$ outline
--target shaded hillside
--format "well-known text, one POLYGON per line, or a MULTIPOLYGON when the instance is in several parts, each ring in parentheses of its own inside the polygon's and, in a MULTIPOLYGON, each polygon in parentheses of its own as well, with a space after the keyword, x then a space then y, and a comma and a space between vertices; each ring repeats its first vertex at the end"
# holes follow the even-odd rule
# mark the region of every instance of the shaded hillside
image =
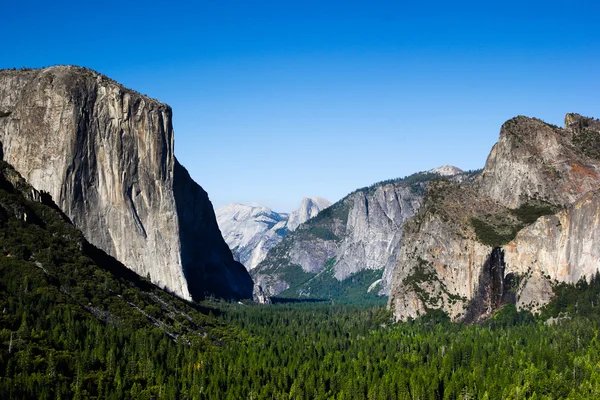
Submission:
POLYGON ((117 399, 156 395, 160 392, 176 395, 188 389, 178 381, 177 371, 197 361, 198 353, 219 343, 228 331, 202 313, 200 308, 163 291, 88 243, 57 208, 48 195, 35 190, 4 162, 0 166, 0 310, 0 375, 0 398, 65 398, 95 396, 117 399), (180 355, 185 347, 185 356, 180 355))

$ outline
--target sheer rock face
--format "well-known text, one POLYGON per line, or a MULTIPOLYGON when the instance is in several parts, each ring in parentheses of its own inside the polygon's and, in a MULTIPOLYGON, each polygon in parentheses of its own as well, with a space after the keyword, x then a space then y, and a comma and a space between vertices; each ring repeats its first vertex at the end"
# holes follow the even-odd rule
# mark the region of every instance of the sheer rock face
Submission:
POLYGON ((272 301, 270 297, 266 295, 261 286, 255 284, 253 290, 253 299, 256 303, 261 304, 270 304, 273 302, 272 301))
POLYGON ((345 236, 336 252, 335 277, 340 280, 344 279, 355 273, 365 269, 384 269, 383 287, 387 288, 387 272, 394 264, 401 246, 404 222, 414 215, 421 205, 422 195, 413 191, 410 187, 390 184, 377 187, 372 193, 359 192, 353 196, 353 206, 349 212, 345 236))
POLYGON ((588 278, 599 270, 600 237, 598 233, 598 189, 600 185, 600 121, 575 114, 566 114, 564 129, 550 126, 538 120, 519 117, 507 122, 502 129, 499 142, 492 151, 483 174, 481 191, 490 195, 509 207, 519 206, 532 199, 540 199, 566 208, 555 215, 541 217, 534 223, 521 230, 513 241, 504 246, 506 274, 515 274, 522 280, 516 289, 518 309, 525 308, 536 311, 553 297, 552 286, 554 282, 576 283, 580 278, 588 278), (516 175, 497 165, 509 165, 512 161, 524 175, 516 175), (503 173, 508 174, 493 185, 493 179, 487 179, 503 173))
POLYGON ((588 279, 600 270, 600 191, 594 191, 586 194, 572 205, 554 215, 540 217, 536 222, 520 231, 514 240, 504 246, 507 273, 511 272, 523 277, 519 290, 518 306, 536 310, 542 305, 548 302, 552 294, 551 282, 575 283, 583 278, 588 279))
MULTIPOLYGON (((181 244, 191 241, 196 233, 178 211, 185 210, 195 215, 213 213, 207 197, 197 205, 181 205, 173 192, 178 169, 173 150, 172 112, 169 106, 130 90, 95 72, 75 67, 53 67, 42 70, 0 72, 0 138, 5 159, 37 189, 49 193, 60 208, 84 234, 88 240, 142 276, 149 276, 154 283, 186 299, 192 294, 205 291, 204 282, 188 278, 198 269, 203 269, 203 260, 191 260, 181 244), (185 272, 182 261, 187 265, 185 272)), ((224 272, 236 269, 230 253, 221 250, 211 254, 213 264, 220 264, 224 272)), ((223 242, 214 221, 211 234, 198 235, 196 246, 204 246, 200 240, 210 237, 214 243, 223 242)), ((236 295, 251 296, 252 282, 247 276, 249 288, 224 290, 236 295)), ((178 171, 184 187, 197 186, 188 175, 178 171)))
POLYGON ((232 253, 222 237, 216 219, 215 212, 206 192, 190 177, 186 169, 175 159, 174 182, 174 193, 177 213, 179 220, 179 239, 183 269, 189 284, 190 293, 194 299, 201 299, 208 295, 212 295, 223 298, 252 298, 253 282, 244 266, 233 259, 232 253))
POLYGON ((597 188, 600 176, 600 161, 592 157, 588 147, 595 147, 593 142, 588 146, 582 143, 587 140, 586 136, 596 136, 592 132, 600 132, 600 123, 592 119, 582 117, 576 114, 568 114, 565 120, 565 130, 536 119, 524 117, 516 117, 506 122, 501 129, 499 141, 495 144, 487 160, 480 184, 480 192, 491 197, 509 208, 516 208, 532 199, 540 199, 556 205, 563 206, 571 204, 581 195, 597 188))
POLYGON ((249 270, 253 269, 264 260, 269 250, 279 243, 289 232, 293 231, 300 225, 316 215, 322 210, 332 205, 328 200, 317 197, 307 197, 302 200, 301 205, 298 209, 289 214, 275 212, 266 207, 249 206, 240 204, 230 204, 216 210, 217 220, 224 238, 231 249, 235 258, 249 270))

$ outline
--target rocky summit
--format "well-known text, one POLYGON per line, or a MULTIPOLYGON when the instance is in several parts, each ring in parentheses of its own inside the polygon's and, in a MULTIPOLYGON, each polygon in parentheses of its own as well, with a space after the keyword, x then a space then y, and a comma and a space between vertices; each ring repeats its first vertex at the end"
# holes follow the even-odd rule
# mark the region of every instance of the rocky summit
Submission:
POLYGON ((508 207, 515 208, 535 199, 561 206, 570 205, 583 194, 598 187, 600 172, 600 147, 599 126, 597 121, 574 114, 566 114, 564 129, 537 119, 520 116, 509 120, 502 126, 498 142, 493 146, 482 174, 479 191, 508 207))
POLYGON ((322 210, 332 205, 328 200, 318 197, 307 197, 302 200, 300 207, 289 214, 285 213, 277 213, 266 207, 252 206, 234 203, 216 209, 216 215, 219 227, 236 260, 240 262, 249 270, 255 268, 266 256, 269 250, 281 241, 289 232, 294 230, 300 225, 316 215, 322 210))
POLYGON ((131 90, 100 74, 85 68, 61 66, 39 70, 17 71, 0 71, 0 135, 3 157, 38 190, 49 193, 54 201, 91 243, 117 259, 133 271, 185 299, 199 299, 208 294, 235 298, 251 298, 253 283, 243 266, 235 261, 220 234, 212 206, 205 191, 193 181, 174 156, 172 114, 169 106, 131 90))
POLYGON ((432 169, 427 172, 431 173, 438 174, 442 176, 454 176, 463 173, 464 171, 454 166, 448 165, 444 165, 439 167, 432 169))
POLYGON ((600 121, 575 114, 567 114, 563 129, 534 118, 516 117, 506 122, 501 129, 499 141, 492 149, 481 176, 470 184, 447 183, 429 186, 423 206, 406 226, 404 243, 399 260, 393 270, 389 304, 397 319, 404 320, 422 315, 432 309, 439 309, 448 313, 452 319, 473 322, 485 318, 504 304, 515 303, 518 309, 538 310, 553 297, 553 286, 561 282, 575 283, 582 279, 589 279, 598 272, 600 240, 597 236, 598 214, 598 191, 600 187, 600 121))

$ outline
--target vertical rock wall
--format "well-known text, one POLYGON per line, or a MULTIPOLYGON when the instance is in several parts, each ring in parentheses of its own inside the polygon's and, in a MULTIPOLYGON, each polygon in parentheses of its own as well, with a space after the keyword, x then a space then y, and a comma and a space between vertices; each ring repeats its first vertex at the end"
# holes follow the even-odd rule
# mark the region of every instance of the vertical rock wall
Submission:
MULTIPOLYGON (((173 188, 176 169, 171 107, 126 88, 93 71, 75 67, 53 67, 42 70, 0 72, 0 136, 5 160, 14 166, 36 189, 47 192, 92 244, 105 251, 142 276, 149 276, 154 283, 186 299, 191 299, 190 292, 198 292, 192 287, 203 286, 202 282, 186 279, 186 274, 194 270, 194 262, 184 271, 182 259, 190 258, 182 252, 181 231, 194 235, 193 229, 184 228, 187 222, 180 217, 173 188)), ((220 251, 213 263, 225 266, 233 262, 230 252, 220 251)), ((221 240, 219 230, 214 229, 215 242, 221 240)), ((204 203, 198 207, 206 207, 211 203, 204 203)), ((252 285, 248 276, 250 295, 252 285)))

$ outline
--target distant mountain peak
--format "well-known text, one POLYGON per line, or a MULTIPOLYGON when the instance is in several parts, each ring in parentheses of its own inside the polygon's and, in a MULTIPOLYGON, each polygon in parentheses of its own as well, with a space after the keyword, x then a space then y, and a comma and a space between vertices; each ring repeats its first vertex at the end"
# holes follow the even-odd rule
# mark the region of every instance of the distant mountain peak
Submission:
POLYGON ((291 231, 295 230, 299 225, 305 222, 318 214, 321 210, 331 206, 331 202, 321 197, 304 197, 299 208, 295 210, 290 214, 287 224, 287 228, 291 231))
POLYGON ((294 230, 301 224, 318 214, 321 210, 330 206, 331 202, 321 197, 304 197, 301 202, 300 207, 291 213, 278 213, 273 211, 268 207, 235 203, 226 205, 216 210, 216 217, 223 236, 233 253, 235 258, 250 270, 259 264, 265 257, 268 251, 283 239, 288 232, 294 230))
POLYGON ((436 173, 442 176, 452 176, 457 175, 464 172, 464 171, 457 167, 450 165, 442 165, 442 166, 432 169, 426 172, 432 173, 436 173))

